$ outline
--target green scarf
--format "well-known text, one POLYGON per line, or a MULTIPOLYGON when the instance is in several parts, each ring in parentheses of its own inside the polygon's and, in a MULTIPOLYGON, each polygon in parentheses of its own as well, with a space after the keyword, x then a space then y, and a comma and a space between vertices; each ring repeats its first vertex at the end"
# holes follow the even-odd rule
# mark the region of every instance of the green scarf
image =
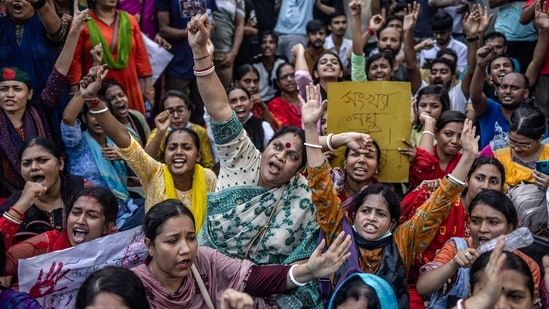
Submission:
POLYGON ((100 43, 103 49, 103 63, 106 63, 109 69, 121 70, 127 68, 132 39, 131 34, 131 27, 128 15, 125 11, 118 11, 120 20, 120 23, 118 29, 117 54, 117 58, 116 62, 113 58, 110 46, 106 42, 94 18, 92 18, 87 22, 90 38, 93 46, 94 46, 100 43))

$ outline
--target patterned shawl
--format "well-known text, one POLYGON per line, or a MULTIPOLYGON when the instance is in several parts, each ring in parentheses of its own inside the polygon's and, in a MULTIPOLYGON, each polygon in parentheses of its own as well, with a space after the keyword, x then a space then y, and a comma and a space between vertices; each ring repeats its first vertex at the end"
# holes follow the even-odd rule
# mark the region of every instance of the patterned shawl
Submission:
MULTIPOLYGON (((7 162, 2 162, 3 176, 7 180, 17 189, 22 189, 25 182, 20 174, 19 153, 22 148, 25 141, 18 133, 7 116, 4 111, 0 109, 0 137, 0 146, 1 156, 7 162)), ((52 136, 47 124, 42 119, 38 110, 29 103, 23 116, 23 122, 25 138, 29 138, 37 136, 46 137, 52 136)))
MULTIPOLYGON (((286 186, 267 190, 258 186, 241 186, 228 188, 208 195, 208 214, 201 232, 200 239, 206 245, 216 249, 225 254, 237 258, 248 259, 259 265, 280 264, 290 264, 297 261, 309 258, 317 245, 319 227, 316 221, 316 210, 310 199, 302 198, 311 194, 305 178, 299 175, 292 178, 286 186), (262 232, 262 228, 267 224, 269 228, 262 232)), ((322 308, 317 283, 315 280, 297 291, 295 296, 304 303, 304 308, 322 308)))

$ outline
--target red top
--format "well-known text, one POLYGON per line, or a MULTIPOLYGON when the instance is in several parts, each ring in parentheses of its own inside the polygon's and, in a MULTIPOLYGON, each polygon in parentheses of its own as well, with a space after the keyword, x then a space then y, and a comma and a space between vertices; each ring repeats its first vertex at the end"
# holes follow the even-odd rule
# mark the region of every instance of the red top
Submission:
POLYGON ((282 123, 282 126, 294 126, 302 129, 301 112, 301 107, 297 107, 289 103, 281 97, 276 97, 269 102, 268 107, 273 116, 277 121, 282 123))
POLYGON ((410 169, 409 182, 410 188, 416 188, 424 180, 440 179, 451 173, 455 168, 461 157, 461 153, 456 154, 448 164, 445 170, 442 170, 440 166, 440 160, 437 155, 437 148, 436 144, 433 148, 433 154, 431 154, 427 151, 419 147, 416 148, 416 158, 410 169))
MULTIPOLYGON (((131 27, 132 44, 127 67, 121 70, 109 69, 106 79, 114 79, 123 86, 128 99, 129 109, 135 109, 145 115, 144 100, 138 78, 152 76, 152 70, 145 46, 141 36, 141 32, 138 23, 132 15, 128 14, 131 27)), ((87 73, 91 66, 93 61, 90 51, 93 47, 89 34, 88 26, 85 26, 79 37, 70 70, 70 85, 78 84, 83 76, 87 73)), ((108 25, 101 21, 93 11, 89 9, 89 15, 94 19, 104 38, 107 44, 111 44, 114 33, 114 24, 108 25)), ((117 58, 116 52, 117 50, 115 43, 115 48, 112 48, 113 59, 117 58)))

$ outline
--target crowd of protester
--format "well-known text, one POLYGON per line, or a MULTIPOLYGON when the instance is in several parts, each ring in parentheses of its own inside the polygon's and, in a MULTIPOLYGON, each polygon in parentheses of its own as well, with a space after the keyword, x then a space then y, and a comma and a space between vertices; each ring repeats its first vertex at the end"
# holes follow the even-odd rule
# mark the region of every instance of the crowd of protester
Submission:
POLYGON ((129 269, 109 266, 89 275, 78 289, 75 308, 365 308, 549 308, 549 229, 548 224, 549 150, 548 142, 549 106, 549 0, 471 2, 460 0, 374 0, 0 0, 0 271, 0 308, 43 308, 35 296, 18 291, 19 260, 66 249, 141 226, 148 257, 142 265, 129 269), (410 135, 397 151, 411 162, 407 183, 384 183, 378 176, 384 161, 380 142, 363 132, 330 133, 327 105, 338 106, 339 102, 327 101, 331 82, 409 82, 410 135), (526 226, 536 241, 530 246, 509 246, 509 234, 526 226), (160 74, 153 50, 166 49, 174 56, 160 74), (330 166, 341 146, 342 166, 330 166), (483 247, 492 241, 496 245, 486 252, 483 247))

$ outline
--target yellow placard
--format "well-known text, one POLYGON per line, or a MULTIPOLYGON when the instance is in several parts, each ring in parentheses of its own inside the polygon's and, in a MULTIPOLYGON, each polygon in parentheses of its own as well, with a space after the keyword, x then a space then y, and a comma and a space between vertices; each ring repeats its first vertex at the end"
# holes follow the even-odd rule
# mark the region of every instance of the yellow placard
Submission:
MULTIPOLYGON (((355 132, 369 133, 381 148, 380 172, 375 177, 378 181, 393 183, 408 182, 409 158, 399 152, 398 148, 407 147, 401 139, 409 140, 411 127, 410 120, 411 91, 409 82, 381 81, 369 81, 367 82, 337 82, 328 84, 328 104, 327 129, 328 133, 355 132)), ((344 157, 342 149, 332 163, 332 166, 341 166, 344 157)))

